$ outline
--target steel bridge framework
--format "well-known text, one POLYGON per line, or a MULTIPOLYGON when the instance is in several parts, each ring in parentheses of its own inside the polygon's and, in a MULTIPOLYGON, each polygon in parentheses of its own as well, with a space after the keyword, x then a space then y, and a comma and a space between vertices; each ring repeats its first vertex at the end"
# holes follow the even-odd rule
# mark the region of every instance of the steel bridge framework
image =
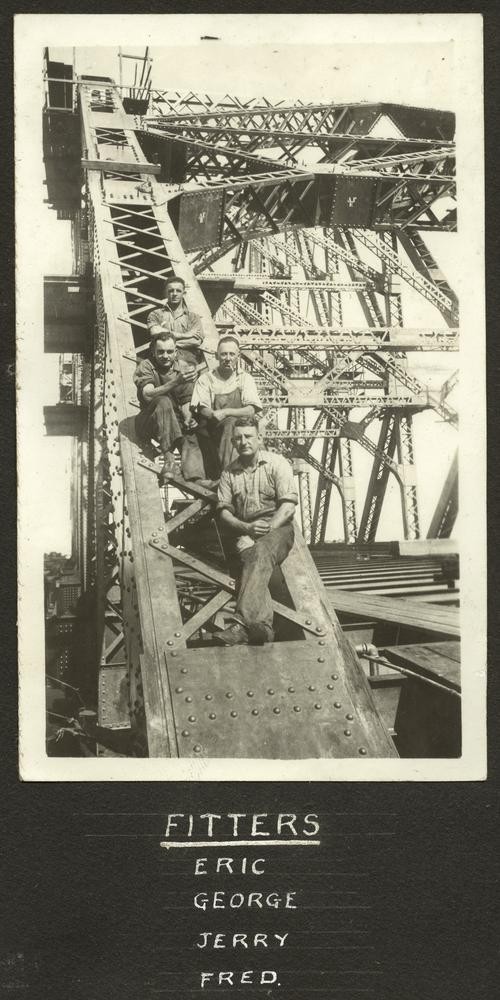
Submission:
MULTIPOLYGON (((421 537, 413 424, 426 409, 456 428, 458 417, 448 398, 454 379, 436 392, 411 373, 411 360, 417 353, 458 351, 458 301, 425 243, 422 233, 455 229, 453 117, 436 111, 385 106, 245 106, 230 97, 222 107, 198 96, 153 92, 147 116, 128 113, 119 88, 110 80, 82 78, 71 84, 71 100, 61 109, 49 100, 44 117, 79 119, 79 147, 72 214, 80 271, 93 281, 95 311, 88 458, 88 582, 95 590, 98 622, 100 723, 112 726, 114 691, 124 682, 139 752, 154 756, 262 756, 262 739, 269 756, 290 756, 290 729, 276 727, 279 713, 304 709, 291 750, 295 756, 390 756, 395 752, 375 709, 359 663, 333 612, 326 609, 319 578, 307 546, 329 539, 334 490, 339 499, 344 542, 374 542, 391 477, 398 483, 405 539, 421 537), (174 479, 166 493, 158 488, 157 465, 139 449, 134 430, 136 403, 132 377, 136 358, 147 348, 147 313, 162 301, 162 284, 172 273, 187 281, 187 306, 202 317, 207 358, 214 354, 221 331, 237 332, 244 365, 257 380, 265 407, 265 439, 292 459, 298 479, 302 533, 282 572, 289 600, 275 602, 275 611, 286 628, 262 683, 279 687, 279 663, 288 655, 293 675, 280 703, 261 706, 260 730, 246 710, 248 693, 217 673, 224 652, 201 641, 210 625, 232 605, 235 583, 218 562, 205 562, 185 545, 186 529, 211 515, 214 499, 210 492, 174 479), (295 706, 294 686, 305 666, 318 671, 320 685, 336 699, 328 712, 320 701, 295 706), (435 309, 435 326, 415 329, 404 326, 403 305, 405 284, 435 309), (229 713, 222 736, 215 736, 210 717, 220 717, 232 683, 242 730, 236 737, 229 713), (361 448, 373 463, 365 496, 359 497, 353 456, 361 448), (208 661, 213 675, 210 697, 218 711, 206 714, 200 701, 202 662, 208 661), (378 139, 369 134, 384 114, 399 129, 400 139, 378 139), (366 324, 355 327, 345 318, 353 300, 366 324), (171 502, 175 486, 185 499, 178 512, 171 502)), ((456 461, 444 483, 429 535, 450 536, 457 510, 456 461)), ((260 673, 262 653, 243 648, 239 666, 260 673)), ((75 160, 64 142, 60 161, 75 160)))

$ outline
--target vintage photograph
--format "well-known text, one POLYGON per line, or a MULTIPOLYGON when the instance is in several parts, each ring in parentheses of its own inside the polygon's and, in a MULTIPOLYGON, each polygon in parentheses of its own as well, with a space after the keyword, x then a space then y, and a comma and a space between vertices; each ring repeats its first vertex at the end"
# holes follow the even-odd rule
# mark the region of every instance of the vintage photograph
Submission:
MULTIPOLYGON (((459 37, 448 17, 394 20, 395 39, 385 42, 382 24, 353 33, 354 18, 253 15, 206 16, 163 17, 138 32, 115 17, 114 46, 89 43, 76 18, 48 18, 38 53, 38 82, 26 120, 18 113, 18 154, 34 161, 29 197, 37 218, 29 282, 42 291, 33 300, 35 356, 26 351, 29 316, 19 330, 21 371, 20 453, 42 470, 36 537, 38 585, 43 602, 43 649, 20 665, 27 777, 49 777, 91 762, 94 780, 119 761, 124 778, 135 761, 188 759, 183 776, 213 776, 209 761, 234 761, 231 776, 249 780, 238 761, 260 762, 259 778, 297 761, 310 762, 310 777, 412 777, 402 762, 417 762, 415 776, 441 777, 424 762, 450 763, 449 776, 460 777, 466 713, 484 741, 484 611, 476 574, 484 572, 483 394, 482 390, 483 306, 480 19, 472 18, 459 37), (461 671, 461 627, 476 640, 477 658, 461 671), (464 49, 471 41, 479 72, 468 77, 464 49), (43 746, 27 742, 44 727, 43 746), (28 399, 30 377, 37 383, 37 397, 28 399)), ((28 642, 36 604, 21 590, 21 626, 28 642)), ((21 514, 30 524, 30 485, 20 472, 21 514)), ((27 190, 21 163, 17 197, 27 190)))

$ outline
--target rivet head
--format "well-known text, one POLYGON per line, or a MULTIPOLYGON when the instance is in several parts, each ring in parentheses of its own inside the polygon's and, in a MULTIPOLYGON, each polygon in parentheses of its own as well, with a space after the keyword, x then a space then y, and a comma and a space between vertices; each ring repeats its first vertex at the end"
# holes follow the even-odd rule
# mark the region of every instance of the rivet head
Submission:
POLYGON ((183 693, 183 689, 184 690, 181 686, 179 686, 175 688, 177 694, 178 693, 183 693))
POLYGON ((317 662, 320 663, 324 663, 325 661, 325 657, 318 657, 317 662))
POLYGON ((183 731, 182 732, 182 736, 185 737, 189 737, 190 734, 189 731, 185 730, 183 731))
POLYGON ((216 714, 212 712, 213 713, 209 713, 209 718, 212 720, 216 719, 216 714))
POLYGON ((274 714, 280 714, 281 710, 280 707, 275 707, 273 710, 274 714))
POLYGON ((192 723, 196 722, 196 717, 192 715, 191 714, 188 718, 188 721, 192 723))
POLYGON ((175 631, 174 636, 178 638, 179 636, 180 638, 181 634, 180 632, 176 632, 175 631))
POLYGON ((294 712, 298 712, 297 713, 301 711, 301 707, 299 706, 294 706, 293 708, 294 712))
POLYGON ((347 729, 345 731, 344 729, 344 734, 346 737, 350 737, 352 735, 351 730, 347 729))
POLYGON ((268 694, 270 695, 274 695, 274 689, 270 689, 272 688, 268 689, 268 694))
POLYGON ((167 643, 168 647, 169 646, 175 645, 174 644, 173 640, 168 640, 167 643))
POLYGON ((231 692, 227 692, 226 694, 226 698, 231 699, 234 697, 233 693, 231 692))
POLYGON ((293 686, 289 686, 291 687, 288 687, 288 692, 291 693, 295 693, 295 688, 293 686))
POLYGON ((316 690, 316 687, 313 685, 309 685, 309 686, 308 690, 312 692, 316 690))
POLYGON ((340 702, 336 702, 338 701, 334 702, 334 707, 338 709, 340 709, 342 707, 340 702))
POLYGON ((319 640, 318 645, 320 646, 324 646, 325 644, 325 640, 321 639, 323 640, 319 640))
POLYGON ((187 703, 191 703, 193 699, 192 700, 192 696, 188 696, 185 698, 185 702, 187 703))
POLYGON ((327 689, 330 690, 334 690, 334 685, 330 683, 328 684, 327 685, 327 689))
POLYGON ((172 651, 171 654, 172 657, 177 657, 178 655, 177 651, 172 651))
POLYGON ((250 697, 254 697, 254 692, 252 691, 247 691, 247 696, 250 697))
POLYGON ((230 712, 230 716, 233 718, 237 718, 238 714, 237 712, 233 710, 233 711, 230 712))
POLYGON ((334 681, 338 680, 338 675, 336 674, 332 674, 331 677, 334 681))
POLYGON ((323 627, 319 626, 316 627, 316 632, 321 635, 323 635, 325 630, 324 629, 323 627))
POLYGON ((367 755, 367 749, 363 747, 360 747, 358 751, 360 755, 365 756, 367 755))
POLYGON ((312 620, 310 619, 306 619, 305 622, 306 625, 310 625, 312 624, 312 620))
POLYGON ((213 696, 210 694, 208 694, 205 696, 205 700, 209 701, 213 700, 213 696))
POLYGON ((252 711, 252 715, 257 716, 259 714, 259 710, 254 708, 252 711))
POLYGON ((349 713, 345 715, 347 721, 352 721, 354 720, 354 716, 350 713, 349 713))
POLYGON ((196 744, 193 749, 194 751, 194 752, 198 753, 201 752, 201 746, 198 744, 196 744))
POLYGON ((188 670, 188 668, 184 667, 180 669, 181 674, 187 674, 188 670))
POLYGON ((321 703, 315 703, 314 707, 316 710, 320 710, 322 706, 321 707, 321 703))

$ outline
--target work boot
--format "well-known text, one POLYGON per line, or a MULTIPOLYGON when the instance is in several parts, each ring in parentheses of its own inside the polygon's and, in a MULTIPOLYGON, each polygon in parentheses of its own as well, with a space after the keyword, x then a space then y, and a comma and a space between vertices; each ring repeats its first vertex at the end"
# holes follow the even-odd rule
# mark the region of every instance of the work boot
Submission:
POLYGON ((261 645, 273 642, 274 640, 274 632, 271 626, 263 622, 256 622, 247 625, 248 637, 249 644, 254 645, 261 645))
POLYGON ((166 482, 170 476, 178 476, 178 470, 176 461, 172 453, 167 452, 164 456, 164 464, 160 474, 160 480, 163 485, 166 482))
POLYGON ((241 623, 235 623, 225 629, 215 632, 213 637, 218 644, 226 646, 232 646, 240 644, 249 644, 249 638, 246 628, 241 623))

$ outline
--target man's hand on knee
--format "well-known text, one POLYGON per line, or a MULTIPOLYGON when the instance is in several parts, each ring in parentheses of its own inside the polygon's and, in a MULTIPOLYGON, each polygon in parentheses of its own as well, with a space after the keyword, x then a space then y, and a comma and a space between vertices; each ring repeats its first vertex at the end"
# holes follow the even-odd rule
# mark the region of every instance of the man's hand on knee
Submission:
POLYGON ((259 519, 250 524, 249 524, 247 533, 251 538, 256 539, 260 538, 269 533, 270 527, 269 522, 263 519, 259 519))

